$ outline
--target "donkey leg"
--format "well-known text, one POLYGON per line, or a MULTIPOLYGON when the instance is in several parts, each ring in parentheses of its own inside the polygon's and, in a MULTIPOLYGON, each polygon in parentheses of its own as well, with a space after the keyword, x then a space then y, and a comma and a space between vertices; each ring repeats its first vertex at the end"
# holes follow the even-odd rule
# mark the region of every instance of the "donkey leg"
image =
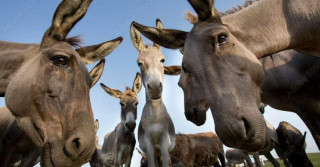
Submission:
POLYGON ((320 131, 318 127, 320 126, 320 120, 318 120, 320 117, 319 117, 320 111, 319 112, 315 111, 316 112, 305 113, 305 111, 312 111, 309 109, 303 109, 302 111, 296 112, 306 125, 310 131, 317 145, 319 150, 320 150, 320 131), (319 113, 319 114, 312 114, 310 113, 319 113))
POLYGON ((244 157, 244 158, 247 163, 247 164, 249 167, 253 167, 252 161, 251 160, 248 154, 244 157))
POLYGON ((21 162, 21 166, 19 167, 27 167, 34 166, 39 162, 41 161, 38 161, 41 154, 41 150, 40 149, 36 149, 28 153, 23 155, 21 162))
POLYGON ((154 147, 149 138, 145 136, 144 139, 145 144, 147 153, 148 161, 148 167, 155 167, 155 160, 156 162, 154 152, 154 147))
POLYGON ((265 153, 265 157, 272 163, 274 167, 280 167, 280 166, 279 162, 275 159, 274 158, 271 154, 270 152, 266 154, 265 153))
POLYGON ((161 151, 162 163, 162 167, 169 167, 169 163, 170 164, 172 163, 168 161, 171 161, 169 155, 170 157, 169 152, 169 139, 167 134, 163 136, 161 143, 161 151))
POLYGON ((253 158, 255 162, 256 167, 262 167, 259 156, 259 154, 260 153, 256 152, 252 154, 253 156, 253 158))
POLYGON ((3 145, 0 151, 0 165, 1 167, 5 167, 9 165, 8 164, 12 156, 13 150, 7 147, 3 147, 3 145))
POLYGON ((116 150, 114 162, 114 167, 120 167, 121 165, 122 155, 123 155, 121 150, 119 150, 119 148, 117 144, 115 150, 116 150))

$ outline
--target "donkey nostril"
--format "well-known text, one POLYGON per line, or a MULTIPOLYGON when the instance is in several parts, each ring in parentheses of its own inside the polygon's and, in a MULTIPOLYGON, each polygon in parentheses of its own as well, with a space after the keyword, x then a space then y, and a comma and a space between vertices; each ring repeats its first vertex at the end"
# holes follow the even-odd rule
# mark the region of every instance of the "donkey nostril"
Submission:
POLYGON ((162 83, 160 82, 159 87, 161 90, 162 86, 162 83))
POLYGON ((125 124, 128 129, 130 130, 134 130, 136 125, 136 123, 134 122, 130 122, 132 123, 127 123, 125 124))
POLYGON ((251 132, 251 128, 249 123, 245 118, 241 119, 243 120, 244 126, 246 132, 246 136, 248 137, 252 134, 250 134, 251 132))
POLYGON ((80 139, 79 138, 75 138, 73 141, 73 143, 76 149, 79 150, 80 148, 80 140, 79 142, 80 139))

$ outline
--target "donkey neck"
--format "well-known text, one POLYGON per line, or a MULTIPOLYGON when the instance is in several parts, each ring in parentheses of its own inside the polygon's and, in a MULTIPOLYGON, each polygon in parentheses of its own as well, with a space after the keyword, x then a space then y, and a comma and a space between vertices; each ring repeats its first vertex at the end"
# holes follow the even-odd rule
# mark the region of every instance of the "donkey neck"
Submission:
POLYGON ((147 93, 146 91, 146 104, 152 106, 156 107, 157 106, 161 106, 163 104, 162 97, 161 97, 158 99, 152 99, 147 93))
POLYGON ((253 53, 259 58, 277 52, 288 49, 316 49, 320 50, 317 43, 320 37, 319 33, 316 31, 317 27, 316 25, 320 25, 320 3, 316 0, 311 0, 306 3, 304 1, 296 0, 262 0, 233 14, 222 17, 223 21, 230 29, 233 35, 253 53))
POLYGON ((27 57, 28 54, 25 54, 28 52, 35 49, 38 45, 34 44, 26 44, 14 43, 2 41, 0 41, 0 97, 3 97, 5 94, 7 86, 11 79, 14 75, 16 71, 20 68, 25 61, 27 57))
POLYGON ((161 96, 160 98, 155 100, 150 97, 147 93, 146 91, 146 103, 145 105, 151 108, 153 114, 156 115, 162 111, 163 111, 163 105, 164 107, 163 103, 162 98, 161 96))

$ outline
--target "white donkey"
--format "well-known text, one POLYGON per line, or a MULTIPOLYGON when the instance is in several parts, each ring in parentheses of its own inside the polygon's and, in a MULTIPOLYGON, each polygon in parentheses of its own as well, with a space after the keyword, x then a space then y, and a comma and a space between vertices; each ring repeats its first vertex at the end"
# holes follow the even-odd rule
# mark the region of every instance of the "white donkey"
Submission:
MULTIPOLYGON (((140 34, 131 24, 130 34, 131 32, 131 39, 133 44, 139 52, 139 56, 137 61, 141 72, 143 82, 146 92, 146 100, 138 130, 138 136, 139 146, 150 158, 148 162, 148 167, 155 167, 158 156, 162 158, 162 167, 168 167, 171 162, 169 156, 169 152, 172 151, 175 145, 175 130, 174 125, 170 117, 162 100, 162 94, 164 79, 164 74, 173 75, 179 75, 181 68, 176 66, 165 67, 164 64, 165 59, 162 53, 159 45, 155 44, 152 46, 145 45, 141 38, 140 34)), ((156 23, 158 28, 163 28, 161 21, 157 19, 156 23)))

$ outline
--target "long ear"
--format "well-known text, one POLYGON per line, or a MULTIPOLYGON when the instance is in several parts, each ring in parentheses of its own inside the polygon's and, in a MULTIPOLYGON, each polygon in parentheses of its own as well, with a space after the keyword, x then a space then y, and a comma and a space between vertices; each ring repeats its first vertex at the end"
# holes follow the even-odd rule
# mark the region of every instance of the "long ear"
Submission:
POLYGON ((88 46, 77 49, 76 50, 81 57, 84 63, 89 64, 90 64, 99 60, 105 57, 109 54, 121 43, 123 39, 122 37, 118 37, 118 38, 96 45, 88 46))
POLYGON ((305 131, 303 136, 300 140, 297 145, 298 148, 306 148, 304 147, 305 145, 306 133, 308 132, 305 131))
POLYGON ((139 52, 141 52, 145 47, 145 45, 141 37, 141 35, 139 31, 137 31, 137 29, 131 24, 130 28, 130 32, 131 40, 133 44, 138 51, 139 52))
POLYGON ((97 118, 95 121, 95 133, 98 131, 99 127, 99 122, 97 118))
POLYGON ((164 74, 169 75, 179 75, 181 72, 181 66, 164 66, 164 74))
POLYGON ((264 114, 265 110, 265 104, 264 103, 260 103, 259 105, 259 109, 261 114, 264 114))
POLYGON ((123 93, 121 91, 114 89, 110 88, 106 86, 102 83, 100 83, 101 87, 110 95, 117 98, 120 98, 123 93))
MULTIPOLYGON (((159 29, 164 29, 164 27, 160 19, 156 19, 156 27, 159 29)), ((158 43, 153 43, 153 46, 159 48, 160 50, 160 45, 156 44, 158 43)))
POLYGON ((176 49, 183 47, 184 45, 185 40, 187 36, 187 32, 181 31, 179 30, 163 29, 156 28, 144 26, 138 23, 134 22, 132 22, 132 26, 133 26, 146 37, 156 43, 167 48, 176 49))
POLYGON ((204 21, 209 19, 214 20, 218 23, 222 23, 220 14, 219 13, 214 6, 214 0, 188 0, 188 1, 191 5, 198 15, 198 17, 200 21, 204 21))
POLYGON ((63 41, 65 40, 67 35, 75 24, 84 16, 92 0, 65 0, 60 3, 60 4, 56 10, 53 19, 52 24, 43 37, 41 44, 41 47, 45 48, 45 47, 49 46, 55 41, 63 41))
POLYGON ((92 88, 95 85, 100 78, 104 70, 105 63, 105 59, 101 59, 99 63, 90 71, 90 76, 92 81, 91 86, 92 88))
POLYGON ((135 79, 133 83, 132 89, 133 93, 134 91, 137 95, 138 93, 141 89, 142 85, 142 81, 140 73, 137 73, 135 79))

